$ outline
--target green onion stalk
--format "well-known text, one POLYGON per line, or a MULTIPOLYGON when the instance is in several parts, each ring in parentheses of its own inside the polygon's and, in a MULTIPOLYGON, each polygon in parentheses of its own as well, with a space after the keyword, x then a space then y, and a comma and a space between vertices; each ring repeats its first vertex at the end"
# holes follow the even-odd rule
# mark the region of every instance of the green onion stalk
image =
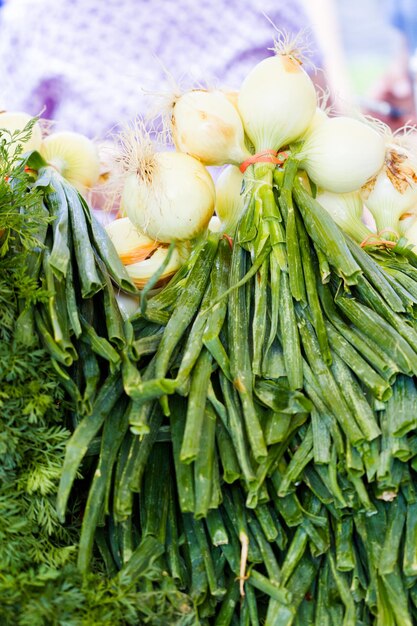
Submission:
MULTIPOLYGON (((198 98, 176 99, 171 115, 178 152, 158 157, 145 141, 145 159, 127 167, 124 203, 131 221, 142 234, 173 249, 179 241, 191 241, 190 253, 163 289, 153 292, 154 278, 142 290, 139 309, 126 319, 120 311, 110 283, 138 295, 105 231, 97 226, 79 195, 54 173, 54 186, 39 184, 46 201, 69 227, 61 257, 46 254, 42 268, 49 295, 36 311, 35 323, 61 373, 79 384, 81 411, 72 417, 72 434, 67 446, 58 495, 58 512, 62 521, 69 512, 80 474, 85 504, 77 560, 82 576, 87 576, 99 556, 115 580, 138 576, 152 552, 156 577, 148 592, 159 591, 166 575, 188 594, 201 621, 216 624, 383 623, 412 624, 416 616, 415 555, 415 500, 417 332, 414 313, 417 302, 417 263, 413 254, 369 253, 360 245, 368 235, 357 214, 352 229, 320 202, 320 193, 353 194, 380 171, 385 159, 385 142, 372 126, 346 118, 327 118, 313 125, 317 102, 314 88, 296 53, 280 43, 273 56, 256 65, 243 84, 235 105, 226 93, 199 90, 198 98), (218 182, 218 198, 204 165, 227 165, 227 191, 218 182), (71 307, 63 306, 61 282, 69 294, 71 270, 76 277, 71 307), (216 205, 221 226, 217 233, 206 228, 216 205), (181 217, 191 224, 189 232, 175 230, 175 219, 181 217), (170 223, 159 223, 154 209, 169 210, 170 223), (174 161, 181 162, 181 175, 174 176, 174 161), (404 528, 404 541, 392 540, 404 528), (185 133, 187 118, 195 125, 185 133)), ((47 243, 54 249, 53 226, 47 243)))

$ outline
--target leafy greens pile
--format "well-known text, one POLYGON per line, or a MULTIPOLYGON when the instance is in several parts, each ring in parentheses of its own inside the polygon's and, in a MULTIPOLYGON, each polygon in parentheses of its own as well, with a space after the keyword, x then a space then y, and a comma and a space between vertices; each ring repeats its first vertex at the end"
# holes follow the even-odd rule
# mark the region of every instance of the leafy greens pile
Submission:
POLYGON ((56 510, 57 490, 64 460, 65 447, 70 434, 71 416, 76 413, 76 399, 68 393, 68 384, 35 330, 33 313, 47 307, 52 294, 41 266, 41 259, 45 251, 43 238, 54 221, 45 207, 42 188, 34 186, 33 172, 25 161, 21 162, 19 148, 11 158, 9 146, 19 143, 30 130, 29 125, 23 132, 2 136, 0 147, 0 502, 0 622, 6 626, 40 626, 58 624, 78 626, 150 623, 155 624, 192 624, 194 613, 186 596, 178 591, 172 580, 153 563, 153 555, 143 564, 137 577, 123 570, 117 578, 109 579, 101 562, 96 559, 92 574, 82 576, 75 563, 84 499, 82 488, 74 499, 65 526, 60 523, 56 510))

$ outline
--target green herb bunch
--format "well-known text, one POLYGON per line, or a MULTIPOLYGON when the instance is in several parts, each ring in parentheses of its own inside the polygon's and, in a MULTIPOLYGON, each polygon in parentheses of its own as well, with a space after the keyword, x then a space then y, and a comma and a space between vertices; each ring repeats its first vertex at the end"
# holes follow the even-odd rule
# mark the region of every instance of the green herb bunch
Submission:
POLYGON ((35 308, 47 303, 50 296, 42 265, 45 235, 53 219, 43 203, 43 189, 34 185, 35 177, 30 167, 37 157, 22 158, 20 142, 31 130, 32 122, 20 133, 0 133, 0 625, 7 626, 108 626, 145 624, 190 626, 198 622, 186 596, 178 591, 173 581, 151 559, 137 576, 124 572, 112 579, 108 577, 100 560, 95 558, 92 573, 82 576, 74 563, 82 516, 83 484, 81 479, 65 524, 59 522, 55 504, 66 444, 70 434, 66 426, 69 418, 76 410, 75 401, 64 388, 60 374, 50 354, 45 350, 33 320, 35 308))

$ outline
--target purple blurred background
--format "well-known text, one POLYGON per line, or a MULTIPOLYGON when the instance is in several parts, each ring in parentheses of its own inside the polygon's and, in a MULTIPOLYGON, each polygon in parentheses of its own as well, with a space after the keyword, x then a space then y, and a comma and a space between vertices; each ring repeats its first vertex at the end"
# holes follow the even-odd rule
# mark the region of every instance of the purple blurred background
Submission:
MULTIPOLYGON (((117 124, 125 122, 139 114, 143 115, 163 106, 163 95, 182 87, 205 85, 236 89, 252 66, 270 52, 277 27, 294 34, 309 27, 312 58, 317 67, 326 69, 315 77, 319 83, 329 85, 340 102, 368 110, 378 102, 395 104, 404 118, 410 119, 414 115, 412 54, 415 46, 416 0, 265 0, 261 3, 243 3, 236 0, 213 0, 206 4, 191 0, 28 0, 7 0, 0 11, 0 105, 10 110, 23 110, 35 115, 44 110, 43 116, 55 120, 57 128, 68 128, 101 140, 117 124)), ((402 118, 392 119, 387 120, 398 125, 402 118)))

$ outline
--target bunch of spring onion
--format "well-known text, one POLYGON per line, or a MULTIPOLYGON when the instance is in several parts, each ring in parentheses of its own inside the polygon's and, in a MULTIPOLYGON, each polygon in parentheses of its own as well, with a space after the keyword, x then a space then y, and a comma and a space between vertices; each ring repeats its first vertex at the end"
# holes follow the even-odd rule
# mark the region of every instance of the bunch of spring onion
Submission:
MULTIPOLYGON (((110 574, 124 567, 135 571, 149 555, 149 541, 161 564, 193 598, 203 623, 281 626, 334 623, 411 625, 417 617, 416 493, 415 488, 417 405, 417 322, 417 258, 408 248, 379 246, 372 257, 360 244, 368 234, 360 219, 360 189, 375 189, 386 164, 387 142, 374 126, 359 120, 318 114, 315 90, 295 53, 277 46, 276 54, 259 63, 243 82, 236 104, 222 91, 195 90, 174 100, 171 113, 172 131, 177 151, 156 151, 143 133, 129 138, 122 200, 136 244, 176 247, 183 240, 192 240, 191 251, 167 285, 150 297, 150 289, 143 288, 139 310, 127 320, 127 343, 120 347, 121 368, 112 367, 88 415, 79 421, 68 444, 58 500, 59 515, 64 518, 76 473, 95 459, 94 471, 87 478, 88 494, 77 561, 82 572, 89 570, 95 541, 110 574), (358 234, 342 224, 326 203, 333 194, 353 204, 358 234), (217 183, 217 198, 204 165, 229 165, 217 183), (215 205, 221 228, 217 233, 206 229, 215 205)), ((374 215, 378 230, 388 227, 374 215)), ((164 263, 154 276, 161 277, 164 263)))

